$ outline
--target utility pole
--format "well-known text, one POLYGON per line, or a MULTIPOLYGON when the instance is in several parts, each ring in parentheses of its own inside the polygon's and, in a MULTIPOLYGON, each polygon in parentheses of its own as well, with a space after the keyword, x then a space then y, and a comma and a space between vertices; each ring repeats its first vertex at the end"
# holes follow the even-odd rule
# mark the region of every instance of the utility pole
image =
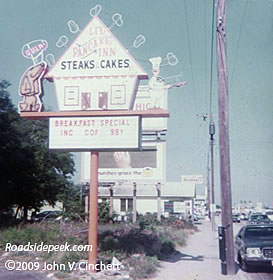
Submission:
POLYGON ((210 142, 211 164, 211 200, 210 208, 211 220, 212 230, 214 233, 215 229, 215 198, 214 177, 214 158, 213 147, 214 143, 215 125, 213 120, 212 103, 213 97, 212 99, 213 94, 212 90, 213 86, 212 87, 213 79, 213 59, 215 28, 215 0, 213 0, 213 4, 212 9, 213 7, 212 16, 212 24, 211 51, 211 55, 210 76, 210 115, 209 113, 210 118, 209 131, 210 138, 210 142))
POLYGON ((89 196, 90 188, 90 184, 87 182, 85 185, 85 221, 87 224, 88 220, 89 206, 89 196))
POLYGON ((136 202, 137 186, 136 182, 134 182, 133 185, 133 223, 136 224, 137 217, 136 202))
POLYGON ((109 211, 110 219, 111 217, 110 223, 113 223, 113 184, 110 184, 109 189, 110 194, 109 207, 109 211))
POLYGON ((209 127, 210 140, 211 156, 211 211, 211 217, 212 231, 215 231, 215 207, 216 209, 215 202, 215 197, 214 178, 214 149, 213 147, 214 143, 215 125, 211 116, 211 121, 209 127))
POLYGON ((217 15, 217 55, 218 77, 218 93, 219 127, 220 160, 221 195, 222 215, 222 226, 224 227, 226 239, 226 246, 225 250, 226 256, 226 271, 221 270, 223 274, 231 275, 235 275, 234 247, 233 238, 232 209, 231 179, 230 172, 230 161, 229 138, 228 109, 228 90, 226 58, 226 21, 225 17, 226 11, 226 0, 218 0, 217 15))
POLYGON ((210 197, 210 174, 209 159, 209 153, 208 151, 207 160, 207 204, 208 218, 211 219, 210 206, 210 200, 211 202, 210 197))
POLYGON ((161 184, 159 181, 156 185, 157 193, 157 221, 161 222, 161 184))

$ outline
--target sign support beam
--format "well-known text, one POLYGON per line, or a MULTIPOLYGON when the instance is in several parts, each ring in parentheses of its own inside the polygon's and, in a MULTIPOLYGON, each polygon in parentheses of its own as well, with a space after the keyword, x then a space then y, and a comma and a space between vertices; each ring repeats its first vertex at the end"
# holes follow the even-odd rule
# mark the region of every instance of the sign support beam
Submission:
POLYGON ((98 237, 97 239, 98 217, 98 171, 99 153, 92 150, 91 155, 90 182, 90 190, 89 195, 90 193, 89 214, 89 222, 88 241, 88 245, 92 245, 92 249, 88 254, 88 263, 91 267, 90 271, 94 273, 96 273, 95 266, 97 262, 97 243, 98 237), (94 269, 91 268, 94 267, 94 269))
POLYGON ((168 110, 160 109, 153 109, 151 110, 146 110, 142 111, 134 110, 121 110, 117 111, 111 110, 91 111, 71 111, 49 112, 22 112, 20 113, 21 117, 32 120, 38 120, 47 119, 53 117, 81 117, 112 116, 140 116, 143 118, 154 118, 158 117, 161 118, 165 117, 169 117, 169 115, 168 110))

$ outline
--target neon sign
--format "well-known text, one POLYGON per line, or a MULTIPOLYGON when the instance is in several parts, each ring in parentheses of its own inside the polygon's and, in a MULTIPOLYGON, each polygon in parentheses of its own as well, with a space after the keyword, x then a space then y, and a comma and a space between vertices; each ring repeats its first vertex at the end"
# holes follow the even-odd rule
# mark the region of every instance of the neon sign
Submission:
POLYGON ((34 64, 36 64, 42 61, 43 59, 43 52, 48 48, 48 44, 46 40, 39 39, 41 40, 35 40, 30 42, 26 44, 22 47, 22 54, 25 58, 32 59, 34 64), (38 58, 41 57, 40 61, 38 61, 38 58))

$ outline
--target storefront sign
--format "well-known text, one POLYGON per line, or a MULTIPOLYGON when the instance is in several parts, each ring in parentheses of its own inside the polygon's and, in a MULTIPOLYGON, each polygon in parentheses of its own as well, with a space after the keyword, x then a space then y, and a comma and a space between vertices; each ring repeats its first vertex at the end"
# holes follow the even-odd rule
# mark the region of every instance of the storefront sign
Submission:
POLYGON ((88 150, 93 150, 97 151, 106 150, 136 150, 140 149, 140 117, 136 116, 119 117, 115 116, 111 117, 94 117, 50 118, 49 137, 49 148, 51 149, 71 151, 88 150))
POLYGON ((184 175, 186 176, 181 176, 181 181, 184 182, 189 182, 197 184, 203 184, 203 175, 184 175))

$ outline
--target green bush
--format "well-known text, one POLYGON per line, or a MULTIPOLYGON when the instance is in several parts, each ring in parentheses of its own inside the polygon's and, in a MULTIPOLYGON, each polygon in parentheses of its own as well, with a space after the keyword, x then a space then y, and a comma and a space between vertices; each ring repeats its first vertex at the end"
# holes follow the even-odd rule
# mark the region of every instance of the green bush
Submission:
POLYGON ((82 258, 87 258, 88 256, 86 252, 68 252, 70 253, 65 253, 62 257, 58 263, 61 264, 65 264, 66 272, 70 271, 69 270, 69 262, 71 265, 74 261, 75 263, 79 262, 82 258))
POLYGON ((9 226, 16 225, 18 222, 19 221, 15 219, 12 209, 8 209, 6 210, 2 209, 0 212, 0 228, 8 227, 9 226))
POLYGON ((103 239, 105 240, 102 240, 101 247, 104 251, 110 251, 121 250, 120 246, 119 241, 118 239, 112 236, 108 236, 103 239))
POLYGON ((63 217, 67 220, 72 221, 76 220, 76 221, 80 220, 84 221, 85 217, 85 205, 84 197, 81 193, 81 186, 79 185, 76 186, 72 184, 68 184, 63 192, 58 196, 59 202, 60 200, 63 204, 63 209, 64 209, 63 213, 63 217))
POLYGON ((165 257, 165 256, 174 252, 175 248, 175 244, 166 233, 160 233, 159 236, 161 246, 160 251, 160 255, 161 257, 165 257))
POLYGON ((159 222, 157 220, 157 214, 147 214, 145 215, 138 215, 137 220, 137 222, 141 230, 148 229, 150 229, 155 230, 155 226, 159 224, 159 222))
POLYGON ((110 206, 108 201, 103 201, 98 204, 98 222, 99 224, 103 224, 108 223, 113 220, 115 215, 112 216, 114 217, 110 217, 110 206))
POLYGON ((137 254, 144 254, 148 256, 158 256, 156 257, 161 258, 175 251, 175 244, 171 237, 172 235, 166 229, 158 228, 157 232, 150 230, 142 230, 138 228, 131 226, 127 226, 122 228, 114 228, 112 231, 109 227, 99 233, 98 237, 99 243, 101 250, 113 252, 114 251, 122 252, 128 255, 137 254))
POLYGON ((14 245, 25 245, 29 242, 32 244, 41 242, 50 243, 51 241, 55 242, 58 237, 59 232, 55 230, 51 231, 47 231, 37 227, 26 227, 20 230, 17 230, 19 229, 12 227, 14 228, 9 228, 5 230, 1 233, 0 242, 3 246, 7 243, 11 243, 14 245))
POLYGON ((158 265, 159 267, 159 261, 158 263, 157 257, 151 257, 143 256, 144 255, 137 257, 131 257, 129 261, 129 266, 133 268, 130 272, 130 276, 134 279, 144 278, 147 279, 152 274, 156 272, 158 265))
POLYGON ((31 225, 25 225, 21 228, 11 227, 1 231, 0 238, 0 245, 5 246, 6 243, 10 243, 14 245, 26 245, 29 241, 32 245, 36 243, 38 244, 42 242, 45 244, 64 244, 66 241, 70 244, 77 244, 82 243, 78 238, 66 236, 66 231, 61 231, 60 226, 49 224, 33 224, 31 225))

